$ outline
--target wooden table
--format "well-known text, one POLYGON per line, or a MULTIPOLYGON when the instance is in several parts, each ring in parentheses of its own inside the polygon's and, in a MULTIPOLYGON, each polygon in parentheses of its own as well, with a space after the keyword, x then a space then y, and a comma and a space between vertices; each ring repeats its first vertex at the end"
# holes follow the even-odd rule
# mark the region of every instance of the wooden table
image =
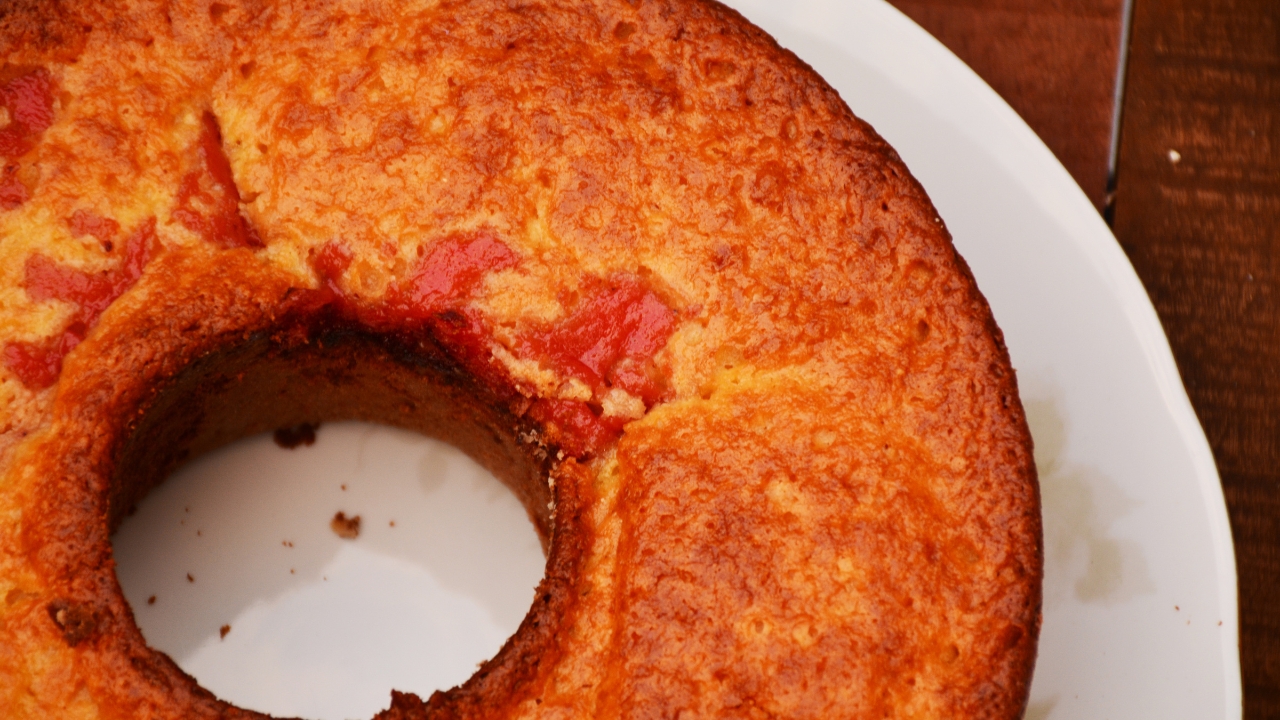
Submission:
POLYGON ((1240 645, 1246 719, 1280 718, 1280 3, 1276 0, 1134 0, 1127 14, 1122 0, 889 0, 952 49, 1008 101, 1052 149, 1109 222, 1152 299, 1217 462, 1233 528, 1239 580, 1240 645), (1113 127, 1118 127, 1118 153, 1112 158, 1113 127))

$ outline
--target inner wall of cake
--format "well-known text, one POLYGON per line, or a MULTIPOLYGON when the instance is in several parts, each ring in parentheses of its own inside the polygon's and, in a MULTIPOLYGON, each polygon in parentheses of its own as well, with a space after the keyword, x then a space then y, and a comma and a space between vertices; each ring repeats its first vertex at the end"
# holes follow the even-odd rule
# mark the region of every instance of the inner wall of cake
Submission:
POLYGON ((406 349, 401 339, 370 336, 349 329, 322 325, 305 329, 295 342, 281 342, 264 334, 238 346, 217 350, 189 365, 150 398, 119 452, 108 524, 114 530, 134 503, 185 461, 247 436, 279 428, 346 420, 363 420, 401 427, 452 443, 509 486, 525 506, 546 550, 552 529, 548 455, 516 439, 519 420, 484 402, 485 393, 451 363, 440 348, 420 343, 406 349))
MULTIPOLYGON (((127 707, 122 691, 155 683, 121 665, 89 625, 74 644, 47 609, 85 560, 30 545, 31 504, 48 495, 38 453, 85 431, 72 404, 137 413, 144 397, 77 397, 75 387, 104 392, 103 359, 135 361, 162 380, 199 358, 180 342, 188 334, 241 346, 248 328, 269 334, 281 318, 327 314, 376 337, 414 328, 506 403, 502 411, 532 418, 571 458, 560 470, 582 479, 582 569, 564 572, 576 599, 560 608, 563 633, 507 696, 511 715, 641 714, 657 706, 712 713, 745 701, 787 716, 832 716, 892 707, 959 717, 980 707, 1012 716, 1024 701, 1038 620, 1039 514, 1025 427, 997 329, 926 199, 890 150, 801 65, 719 7, 596 2, 525 12, 486 4, 314 8, 282 7, 258 15, 233 3, 122 11, 74 44, 9 47, 4 102, 24 142, 0 146, 18 184, 0 218, 0 331, 5 341, 1 501, 11 514, 0 549, 4 662, 9 703, 39 685, 39 702, 127 707), (222 330, 171 326, 165 296, 206 300, 222 330), (148 351, 138 324, 173 342, 171 357, 148 351), (58 681, 50 667, 120 671, 58 681), (192 284, 221 282, 226 297, 192 284)), ((379 361, 350 358, 350 373, 380 371, 379 361)), ((199 703, 176 684, 171 703, 199 703)))

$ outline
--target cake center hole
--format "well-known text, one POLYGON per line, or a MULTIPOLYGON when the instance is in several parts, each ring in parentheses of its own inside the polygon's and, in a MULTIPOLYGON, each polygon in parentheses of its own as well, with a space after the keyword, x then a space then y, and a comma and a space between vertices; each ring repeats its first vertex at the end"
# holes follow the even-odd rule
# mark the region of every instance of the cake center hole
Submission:
POLYGON ((389 706, 391 688, 422 696, 465 682, 515 632, 530 605, 546 562, 536 533, 517 497, 483 467, 449 444, 407 431, 357 421, 320 426, 313 444, 284 449, 268 434, 248 438, 189 462, 144 498, 113 537, 118 579, 148 644, 170 656, 203 686, 228 702, 270 714, 323 720, 371 716, 389 706))

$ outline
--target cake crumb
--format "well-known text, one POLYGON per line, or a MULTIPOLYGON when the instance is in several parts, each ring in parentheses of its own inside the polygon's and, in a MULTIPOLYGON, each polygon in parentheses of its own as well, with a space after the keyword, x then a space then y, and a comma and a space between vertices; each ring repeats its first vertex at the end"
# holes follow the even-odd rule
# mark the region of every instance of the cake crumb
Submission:
POLYGON ((149 605, 154 605, 157 599, 155 595, 153 595, 148 598, 147 603, 149 605))
POLYGON ((334 533, 344 539, 354 539, 358 537, 360 529, 361 518, 358 514, 349 518, 342 511, 338 511, 331 521, 330 526, 334 533))
POLYGON ((320 424, 302 423, 297 425, 276 429, 273 435, 275 443, 282 448, 293 449, 301 445, 312 446, 316 439, 316 431, 320 424))
POLYGON ((231 626, 228 624, 224 624, 220 629, 220 638, 224 639, 231 630, 231 626))

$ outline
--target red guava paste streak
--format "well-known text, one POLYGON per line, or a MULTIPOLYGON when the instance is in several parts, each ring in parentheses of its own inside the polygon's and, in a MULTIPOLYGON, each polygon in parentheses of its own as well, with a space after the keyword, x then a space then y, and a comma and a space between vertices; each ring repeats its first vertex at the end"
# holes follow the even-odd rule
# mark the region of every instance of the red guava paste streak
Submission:
POLYGON ((47 70, 39 68, 17 77, 0 87, 0 106, 8 113, 9 123, 0 130, 0 155, 9 160, 0 171, 0 209, 9 210, 17 208, 30 197, 30 189, 19 179, 18 172, 21 166, 16 160, 34 148, 40 136, 53 122, 53 78, 47 70))
POLYGON ((402 321, 424 320, 456 304, 458 299, 467 297, 477 288, 487 274, 514 267, 520 258, 508 247, 488 233, 482 233, 471 238, 450 238, 433 246, 425 255, 408 281, 392 289, 387 298, 386 311, 402 321))
POLYGON ((322 289, 328 291, 334 299, 345 298, 344 294, 339 284, 341 277, 349 267, 354 258, 350 250, 344 245, 331 241, 323 246, 314 259, 313 264, 322 282, 322 289))
POLYGON ((333 306, 342 316, 358 320, 373 329, 387 331, 412 329, 444 314, 457 315, 464 312, 462 302, 476 290, 487 274, 516 266, 519 258, 512 250, 487 232, 471 236, 454 236, 440 241, 429 250, 406 279, 388 288, 382 304, 371 307, 357 307, 341 287, 340 282, 355 256, 344 244, 334 241, 322 246, 311 261, 322 285, 303 301, 306 308, 333 306))
POLYGON ((7 210, 13 210, 25 203, 30 198, 30 191, 19 179, 17 173, 20 168, 19 163, 6 163, 0 173, 0 209, 7 210))
POLYGON ((340 318, 358 323, 377 332, 402 333, 428 328, 473 375, 499 392, 511 389, 512 383, 504 370, 493 362, 489 351, 490 337, 485 321, 478 313, 465 307, 464 302, 479 286, 487 274, 515 266, 520 259, 511 249, 486 231, 475 235, 450 237, 436 243, 419 262, 408 278, 388 289, 382 303, 376 306, 359 306, 341 287, 340 280, 353 260, 352 252, 339 242, 330 242, 319 249, 312 262, 321 282, 320 288, 297 295, 292 311, 307 314, 328 308, 340 318))
POLYGON ((654 354, 664 346, 676 326, 676 314, 636 278, 621 277, 588 298, 564 321, 522 336, 517 349, 522 356, 547 360, 557 371, 581 380, 596 389, 608 386, 617 386, 644 399, 650 405, 660 399, 663 390, 654 373, 643 370, 654 354))
MULTIPOLYGON (((555 370, 590 384, 597 399, 610 387, 618 387, 642 399, 649 408, 666 393, 665 383, 653 363, 653 355, 663 348, 676 326, 676 314, 635 277, 617 277, 607 286, 591 295, 564 320, 521 337, 516 349, 520 355, 549 363, 555 370)), ((619 437, 625 420, 600 416, 587 402, 543 399, 535 403, 530 412, 538 421, 557 427, 560 445, 568 452, 575 455, 596 452, 619 437)))
POLYGON ((176 208, 172 212, 172 217, 188 229, 216 246, 224 248, 245 247, 259 248, 265 245, 254 229, 239 212, 240 197, 228 159, 223 151, 220 130, 213 115, 206 112, 203 117, 203 129, 197 150, 204 170, 187 173, 180 182, 176 208))
POLYGON ((538 422, 555 427, 558 432, 556 439, 562 449, 569 455, 579 457, 597 452, 603 449, 620 436, 625 421, 598 416, 587 403, 573 400, 540 399, 531 406, 529 413, 538 422))
POLYGON ((68 225, 75 237, 92 236, 96 238, 107 252, 111 252, 114 246, 114 240, 120 230, 120 226, 114 219, 104 218, 92 212, 77 209, 68 220, 68 225))
POLYGON ((74 323, 61 333, 42 342, 36 343, 21 341, 11 341, 4 346, 3 361, 6 368, 15 373, 26 387, 33 390, 41 390, 53 385, 60 375, 63 357, 81 342, 87 331, 81 323, 74 323))
POLYGON ((29 152, 36 145, 40 134, 53 123, 53 78, 47 70, 40 68, 11 80, 0 88, 0 105, 6 109, 10 120, 9 124, 0 130, 0 155, 9 158, 17 158, 29 152))
POLYGON ((18 376, 25 386, 34 390, 44 389, 54 384, 59 376, 64 356, 81 342, 109 305, 135 284, 157 249, 156 222, 153 217, 140 225, 126 241, 124 262, 114 270, 94 273, 66 267, 43 255, 33 254, 27 259, 24 286, 29 297, 35 301, 57 300, 74 304, 76 308, 67 326, 59 334, 40 342, 13 341, 6 344, 3 354, 4 365, 18 376))
MULTIPOLYGON (((516 266, 520 259, 510 248, 486 232, 473 236, 451 237, 432 246, 407 280, 389 288, 381 306, 357 308, 338 283, 354 258, 349 250, 336 242, 323 246, 312 261, 322 285, 296 301, 304 312, 332 306, 339 315, 381 332, 407 331, 426 326, 475 377, 496 390, 512 384, 504 369, 493 362, 489 349, 491 338, 484 318, 461 303, 479 287, 487 274, 516 266)), ((676 314, 636 278, 621 277, 590 295, 565 321, 526 334, 517 345, 518 354, 544 362, 567 376, 579 378, 601 392, 617 386, 653 405, 665 394, 664 382, 653 366, 653 355, 663 348, 676 326, 676 314)), ((556 440, 567 453, 579 456, 601 450, 620 435, 624 419, 602 417, 585 402, 541 398, 530 407, 532 418, 555 428, 556 440)))
POLYGON ((468 237, 451 237, 431 247, 407 281, 389 291, 379 314, 400 327, 426 323, 470 373, 496 391, 509 389, 513 384, 504 369, 493 361, 490 349, 491 335, 483 316, 459 302, 474 294, 488 274, 515 267, 520 259, 510 248, 487 231, 468 237))
POLYGON ((350 320, 356 317, 356 307, 348 298, 340 286, 339 281, 354 258, 350 250, 340 242, 332 241, 322 246, 310 261, 320 280, 320 285, 316 290, 305 289, 292 291, 288 297, 288 313, 298 316, 308 317, 327 309, 341 317, 350 320))

